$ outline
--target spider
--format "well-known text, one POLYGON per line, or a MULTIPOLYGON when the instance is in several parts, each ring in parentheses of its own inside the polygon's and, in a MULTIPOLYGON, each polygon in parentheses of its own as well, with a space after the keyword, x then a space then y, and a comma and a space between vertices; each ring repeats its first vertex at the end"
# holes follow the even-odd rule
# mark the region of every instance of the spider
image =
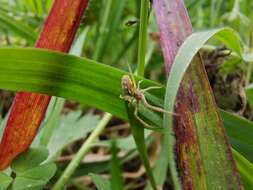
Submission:
POLYGON ((120 98, 126 101, 130 104, 136 103, 134 114, 135 117, 145 128, 153 130, 160 130, 163 128, 154 127, 150 125, 141 119, 138 114, 139 110, 139 105, 141 101, 147 109, 148 108, 154 111, 171 114, 175 115, 175 113, 172 113, 165 110, 159 107, 154 106, 149 104, 146 99, 144 93, 150 90, 155 89, 161 88, 159 87, 154 86, 143 89, 140 89, 140 85, 142 81, 139 81, 137 86, 134 78, 129 76, 130 75, 124 75, 122 78, 121 82, 124 95, 120 95, 120 98))

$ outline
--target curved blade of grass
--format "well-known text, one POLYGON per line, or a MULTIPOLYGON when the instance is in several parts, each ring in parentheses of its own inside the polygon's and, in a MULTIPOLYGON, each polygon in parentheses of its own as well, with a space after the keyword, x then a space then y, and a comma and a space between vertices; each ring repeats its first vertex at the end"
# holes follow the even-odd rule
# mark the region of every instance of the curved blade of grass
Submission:
MULTIPOLYGON (((239 54, 241 53, 240 45, 240 41, 235 32, 228 28, 218 29, 202 32, 195 33, 188 37, 185 41, 180 48, 173 64, 171 70, 167 83, 165 99, 164 107, 167 111, 174 112, 174 105, 179 87, 186 71, 192 61, 194 57, 200 49, 210 38, 215 37, 220 40, 229 48, 233 50, 239 54)), ((222 144, 225 142, 212 139, 208 138, 210 141, 206 141, 209 147, 204 151, 216 158, 211 162, 215 162, 214 166, 207 163, 204 166, 206 171, 216 171, 223 170, 220 172, 226 171, 227 175, 231 177, 228 183, 227 179, 216 178, 215 182, 211 176, 211 172, 206 174, 205 179, 206 181, 213 180, 212 185, 220 186, 225 189, 233 184, 235 186, 239 185, 236 177, 234 174, 234 167, 227 152, 229 148, 227 144, 222 144), (216 151, 219 146, 220 151, 216 151), (213 146, 209 146, 211 144, 213 146)), ((181 183, 178 177, 174 154, 174 144, 175 139, 174 134, 172 127, 172 116, 164 113, 164 122, 165 134, 169 134, 170 141, 166 145, 169 150, 164 156, 169 158, 168 162, 170 170, 172 177, 173 183, 176 189, 181 189, 181 183)), ((165 163, 157 165, 159 172, 163 171, 163 180, 166 175, 165 163)), ((207 186, 211 185, 205 182, 207 186)), ((203 136, 202 138, 207 138, 203 136)))
POLYGON ((37 35, 34 31, 35 30, 22 22, 14 19, 14 18, 7 15, 7 13, 0 9, 0 27, 5 29, 20 36, 21 37, 25 38, 30 44, 31 45, 33 45, 35 43, 37 35))
MULTIPOLYGON (((78 101, 87 105, 94 106, 103 110, 105 110, 123 119, 127 119, 127 114, 123 100, 118 97, 122 94, 121 81, 122 76, 128 74, 127 72, 102 64, 96 62, 92 60, 65 54, 58 52, 54 52, 46 50, 31 48, 0 48, 0 88, 8 90, 37 92, 62 97, 69 99, 78 101)), ((159 84, 146 79, 145 79, 144 80, 141 87, 155 86, 159 84)), ((162 89, 152 91, 154 95, 159 97, 163 97, 162 93, 162 89)))

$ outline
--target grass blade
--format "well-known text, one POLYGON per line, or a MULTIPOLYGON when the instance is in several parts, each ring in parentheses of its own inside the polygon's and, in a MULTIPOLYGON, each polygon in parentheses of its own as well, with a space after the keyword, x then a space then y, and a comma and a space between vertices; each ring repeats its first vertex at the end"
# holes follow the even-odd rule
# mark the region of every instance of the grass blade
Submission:
POLYGON ((253 136, 253 122, 246 119, 222 110, 220 112, 221 115, 228 135, 229 141, 233 148, 241 154, 251 162, 253 163, 253 140, 252 142, 253 136))
POLYGON ((92 180, 95 184, 98 190, 111 190, 111 186, 109 180, 108 180, 104 178, 99 175, 93 174, 89 174, 89 175, 92 179, 92 180))
POLYGON ((244 187, 245 190, 251 190, 253 186, 253 176, 252 178, 253 170, 253 164, 251 163, 236 151, 234 150, 233 149, 233 154, 237 163, 238 170, 239 170, 244 187))
POLYGON ((123 180, 121 174, 122 176, 120 165, 120 161, 117 157, 118 151, 116 142, 118 141, 114 140, 113 139, 111 146, 112 157, 110 165, 111 165, 111 171, 110 169, 111 177, 111 189, 114 190, 122 190, 124 189, 124 185, 123 180))

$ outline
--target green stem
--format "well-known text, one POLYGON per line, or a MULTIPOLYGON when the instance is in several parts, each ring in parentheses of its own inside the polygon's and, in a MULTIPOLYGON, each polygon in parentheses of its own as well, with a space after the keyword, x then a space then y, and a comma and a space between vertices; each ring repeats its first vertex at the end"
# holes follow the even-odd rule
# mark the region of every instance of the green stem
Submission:
MULTIPOLYGON (((146 174, 148 178, 153 189, 156 190, 156 184, 149 161, 148 157, 147 148, 145 142, 144 133, 144 129, 142 125, 138 122, 133 113, 133 108, 129 108, 127 104, 126 105, 127 110, 128 114, 128 117, 132 128, 131 129, 136 145, 138 151, 144 167, 146 171, 146 174)), ((145 61, 146 48, 147 40, 148 18, 149 10, 149 0, 141 0, 141 4, 140 23, 139 35, 138 48, 138 60, 137 75, 144 77, 145 61)))
POLYGON ((92 132, 88 138, 83 144, 75 156, 71 161, 60 178, 53 187, 52 190, 60 190, 64 189, 64 186, 77 168, 84 157, 90 149, 92 145, 97 139, 104 129, 109 121, 111 120, 112 116, 111 114, 107 113, 106 113, 101 120, 94 131, 92 132))
POLYGON ((145 58, 146 47, 147 39, 148 20, 149 4, 149 0, 141 0, 141 5, 140 22, 139 38, 138 47, 138 61, 137 74, 140 76, 144 76, 145 58))

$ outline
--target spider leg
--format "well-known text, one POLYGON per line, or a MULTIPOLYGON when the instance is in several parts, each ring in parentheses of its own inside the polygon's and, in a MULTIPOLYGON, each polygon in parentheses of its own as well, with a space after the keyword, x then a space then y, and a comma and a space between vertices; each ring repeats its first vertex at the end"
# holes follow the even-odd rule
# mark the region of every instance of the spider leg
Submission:
POLYGON ((143 81, 144 80, 139 80, 141 81, 138 81, 137 89, 140 89, 140 86, 143 81))
POLYGON ((149 104, 146 99, 144 95, 143 94, 142 101, 143 103, 145 107, 146 107, 154 111, 160 112, 163 113, 171 114, 175 116, 179 116, 177 115, 179 114, 171 112, 167 111, 162 108, 155 106, 149 104))
POLYGON ((139 110, 139 104, 137 102, 135 109, 134 114, 135 118, 144 126, 144 128, 151 130, 158 131, 160 131, 164 129, 160 127, 155 127, 150 125, 141 119, 138 114, 139 110))
POLYGON ((131 102, 132 101, 132 97, 127 95, 122 95, 124 96, 120 95, 120 99, 122 99, 126 101, 131 102))
POLYGON ((143 93, 144 93, 150 90, 155 89, 159 89, 163 87, 154 86, 149 87, 144 89, 139 90, 143 93))
POLYGON ((130 100, 128 105, 129 107, 134 104, 135 100, 136 101, 135 99, 131 97, 131 100, 130 100))

